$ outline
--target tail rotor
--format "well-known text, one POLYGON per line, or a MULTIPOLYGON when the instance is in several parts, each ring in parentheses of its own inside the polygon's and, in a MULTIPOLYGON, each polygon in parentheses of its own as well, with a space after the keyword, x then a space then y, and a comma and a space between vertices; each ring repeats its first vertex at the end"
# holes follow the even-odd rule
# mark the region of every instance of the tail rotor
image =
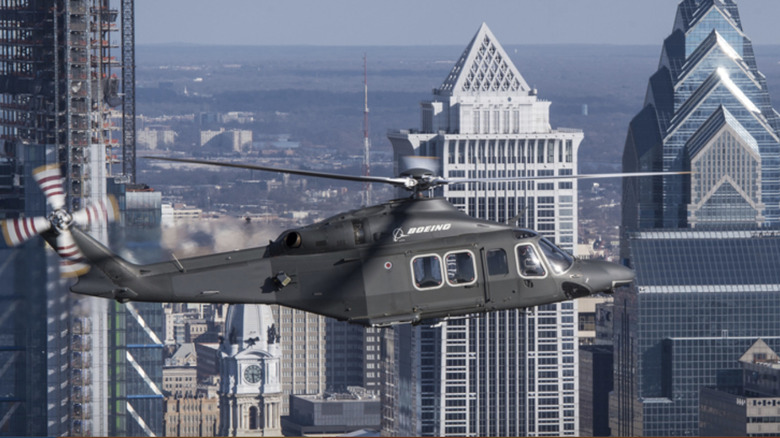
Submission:
POLYGON ((0 223, 5 241, 8 246, 17 246, 38 235, 45 234, 46 239, 62 259, 60 272, 63 277, 74 277, 82 275, 89 271, 90 266, 76 244, 70 231, 70 227, 74 224, 80 227, 101 223, 112 222, 118 218, 118 206, 115 198, 111 195, 71 214, 65 210, 65 201, 64 184, 58 165, 48 165, 37 168, 33 172, 33 177, 46 197, 47 202, 53 211, 48 217, 19 218, 5 220, 0 223))

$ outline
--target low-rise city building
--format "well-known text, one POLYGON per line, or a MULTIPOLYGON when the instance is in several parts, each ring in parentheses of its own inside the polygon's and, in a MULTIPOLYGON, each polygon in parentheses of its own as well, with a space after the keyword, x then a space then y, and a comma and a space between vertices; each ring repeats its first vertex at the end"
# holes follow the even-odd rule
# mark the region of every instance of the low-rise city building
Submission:
POLYGON ((349 387, 347 393, 329 393, 318 395, 290 395, 290 415, 282 418, 283 433, 287 436, 308 436, 343 435, 362 430, 372 430, 379 431, 381 424, 381 406, 380 397, 375 393, 360 387, 349 387))
POLYGON ((725 376, 716 388, 703 388, 700 393, 699 436, 780 436, 780 358, 762 339, 758 339, 739 360, 742 369, 741 382, 734 382, 741 376, 725 376))

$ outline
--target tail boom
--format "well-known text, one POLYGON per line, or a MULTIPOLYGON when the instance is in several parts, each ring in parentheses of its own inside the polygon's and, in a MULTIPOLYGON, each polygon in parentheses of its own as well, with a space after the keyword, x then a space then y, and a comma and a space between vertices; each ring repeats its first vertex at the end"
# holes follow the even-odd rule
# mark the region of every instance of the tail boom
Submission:
POLYGON ((145 265, 136 265, 121 258, 87 234, 74 228, 73 233, 74 239, 88 261, 96 268, 80 278, 70 289, 76 293, 115 299, 121 302, 134 301, 163 302, 271 303, 277 303, 276 288, 271 281, 271 263, 264 255, 265 247, 145 265))

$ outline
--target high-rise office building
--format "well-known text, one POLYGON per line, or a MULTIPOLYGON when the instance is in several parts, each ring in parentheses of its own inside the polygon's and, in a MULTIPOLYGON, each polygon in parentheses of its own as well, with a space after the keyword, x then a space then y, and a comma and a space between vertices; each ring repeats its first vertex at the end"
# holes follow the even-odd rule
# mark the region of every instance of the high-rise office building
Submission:
POLYGON ((289 395, 320 394, 325 392, 327 388, 326 377, 326 337, 327 317, 278 305, 271 305, 273 316, 278 328, 280 356, 282 401, 281 408, 281 416, 289 415, 289 395))
POLYGON ((778 180, 780 176, 780 116, 771 106, 764 78, 757 68, 750 39, 745 35, 734 0, 683 0, 679 5, 672 33, 664 42, 659 69, 650 79, 644 107, 630 124, 623 159, 623 171, 652 170, 693 170, 691 175, 628 179, 624 182, 621 254, 637 274, 633 286, 617 291, 614 302, 614 390, 610 399, 611 433, 620 436, 681 436, 698 434, 700 389, 707 386, 727 385, 738 369, 735 360, 760 336, 775 350, 780 342, 780 278, 774 265, 780 252, 778 180))
MULTIPOLYGON (((0 58, 0 136, 3 146, 0 156, 0 218, 47 215, 46 201, 30 175, 35 167, 58 163, 64 178, 67 210, 76 210, 106 195, 106 177, 126 175, 123 159, 134 154, 134 129, 121 131, 134 121, 134 110, 125 118, 133 103, 133 52, 132 0, 121 0, 122 13, 107 0, 4 0, 0 2, 0 47, 4 55, 0 58), (122 81, 115 75, 121 70, 122 81)), ((80 298, 67 293, 67 283, 60 280, 58 259, 45 251, 41 239, 34 239, 19 248, 2 250, 1 284, 8 285, 1 293, 9 311, 0 320, 2 332, 0 385, 4 395, 0 400, 0 433, 16 435, 108 435, 111 415, 124 415, 122 409, 109 404, 108 363, 110 348, 107 332, 108 301, 80 298)), ((94 225, 90 234, 106 242, 107 227, 94 225)))
POLYGON ((580 417, 580 436, 610 436, 609 423, 609 394, 613 388, 612 383, 613 373, 612 368, 613 362, 612 345, 597 345, 581 345, 579 352, 579 367, 580 391, 579 404, 578 408, 580 417))
MULTIPOLYGON (((397 366, 387 375, 393 379, 386 400, 393 411, 383 413, 386 432, 408 435, 556 436, 577 434, 576 400, 578 396, 576 303, 567 302, 538 307, 532 314, 521 310, 493 312, 471 318, 450 319, 434 326, 401 327, 395 331, 392 343, 397 366)), ((483 24, 430 101, 422 102, 422 130, 390 132, 397 164, 406 156, 431 156, 443 177, 486 177, 569 176, 577 173, 576 156, 583 134, 580 130, 552 129, 549 122, 549 102, 537 98, 537 90, 530 88, 492 32, 483 24)), ((540 182, 472 183, 442 187, 435 192, 472 216, 537 230, 571 252, 577 242, 577 182, 553 180, 540 182)))
POLYGON ((381 369, 381 328, 366 328, 311 313, 273 304, 272 310, 279 329, 281 356, 281 383, 284 396, 280 413, 284 416, 290 415, 289 407, 290 395, 303 395, 322 394, 326 392, 346 392, 350 386, 358 386, 379 393, 382 384, 381 369))
POLYGON ((610 401, 611 432, 620 436, 683 436, 697 433, 700 389, 707 386, 723 385, 738 367, 733 357, 739 357, 760 336, 776 351, 780 345, 780 321, 776 316, 780 310, 780 279, 776 267, 776 258, 780 256, 780 236, 776 231, 750 230, 723 231, 657 230, 632 233, 629 238, 631 262, 636 274, 634 286, 616 291, 614 305, 614 389, 610 401))
POLYGON ((384 329, 375 327, 369 328, 330 318, 326 318, 326 341, 325 348, 327 389, 331 392, 347 392, 349 387, 361 387, 378 395, 381 391, 382 381, 381 345, 384 329))

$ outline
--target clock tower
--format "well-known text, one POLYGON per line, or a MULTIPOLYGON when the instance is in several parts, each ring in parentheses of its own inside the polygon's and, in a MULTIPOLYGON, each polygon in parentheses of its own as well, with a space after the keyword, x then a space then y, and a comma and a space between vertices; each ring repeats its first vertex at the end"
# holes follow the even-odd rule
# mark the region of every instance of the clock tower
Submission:
POLYGON ((219 351, 220 361, 220 436, 281 436, 280 418, 282 397, 280 373, 280 359, 279 336, 271 309, 266 305, 234 304, 229 307, 225 327, 225 335, 221 342, 219 351))

